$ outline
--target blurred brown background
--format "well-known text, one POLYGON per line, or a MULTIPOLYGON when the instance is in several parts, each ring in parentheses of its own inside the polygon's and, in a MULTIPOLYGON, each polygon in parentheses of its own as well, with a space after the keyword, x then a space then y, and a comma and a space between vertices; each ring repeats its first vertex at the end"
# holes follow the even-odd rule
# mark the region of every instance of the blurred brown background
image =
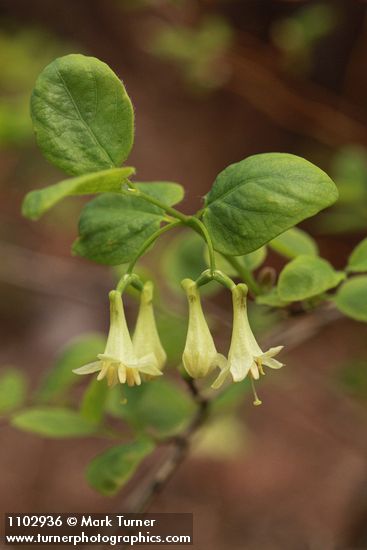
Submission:
MULTIPOLYGON (((317 240, 322 254, 338 268, 343 268, 350 250, 367 232, 367 141, 366 2, 350 1, 317 2, 254 0, 59 0, 0 0, 0 366, 14 365, 27 372, 34 388, 66 341, 83 332, 107 329, 106 293, 113 283, 112 271, 70 256, 70 245, 77 233, 77 219, 83 200, 67 200, 36 224, 21 218, 20 207, 25 191, 58 181, 63 176, 47 164, 35 146, 28 111, 29 96, 38 72, 54 57, 74 51, 96 56, 108 63, 124 81, 136 110, 136 138, 130 164, 137 167, 139 180, 177 180, 188 190, 183 207, 189 213, 199 208, 217 173, 229 164, 256 152, 281 151, 302 155, 333 175, 341 191, 341 204, 304 225, 317 240)), ((253 409, 250 397, 218 443, 194 453, 153 506, 154 511, 193 511, 195 515, 195 549, 318 550, 367 548, 367 355, 366 326, 343 319, 331 322, 286 355, 286 368, 261 387, 264 406, 253 409)), ((106 500, 89 489, 84 479, 84 466, 106 443, 95 439, 52 441, 15 431, 5 421, 1 424, 0 487, 2 512, 124 511, 124 496, 106 500)), ((221 296, 214 299, 213 315, 231 318, 227 303, 221 296)), ((283 260, 270 254, 267 262, 279 269, 283 260)))

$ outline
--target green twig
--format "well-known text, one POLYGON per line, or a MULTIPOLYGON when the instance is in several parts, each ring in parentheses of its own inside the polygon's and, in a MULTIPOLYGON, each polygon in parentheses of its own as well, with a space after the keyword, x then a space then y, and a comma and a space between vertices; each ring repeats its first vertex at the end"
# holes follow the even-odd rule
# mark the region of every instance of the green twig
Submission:
POLYGON ((126 273, 122 276, 118 282, 116 289, 117 290, 122 293, 130 284, 139 290, 143 289, 142 288, 142 284, 138 276, 133 273, 134 268, 136 264, 139 259, 147 250, 158 237, 174 227, 182 225, 182 221, 175 221, 162 227, 152 234, 143 244, 133 259, 128 266, 126 273))
POLYGON ((172 207, 167 205, 158 199, 142 191, 135 186, 132 182, 128 182, 129 188, 125 191, 127 194, 131 194, 141 198, 160 208, 173 217, 179 220, 183 223, 187 224, 190 217, 184 214, 178 210, 172 207))
POLYGON ((143 192, 139 189, 130 181, 128 183, 128 189, 124 192, 133 194, 162 209, 170 216, 178 220, 183 224, 192 228, 204 238, 208 247, 210 263, 210 269, 213 274, 216 269, 214 247, 209 233, 203 222, 197 216, 189 216, 172 207, 165 204, 161 201, 150 195, 143 192))
POLYGON ((215 254, 213 244, 209 233, 204 223, 195 216, 191 216, 187 222, 187 225, 191 226, 194 230, 201 234, 206 242, 208 248, 209 256, 210 268, 211 274, 214 274, 216 267, 215 254))

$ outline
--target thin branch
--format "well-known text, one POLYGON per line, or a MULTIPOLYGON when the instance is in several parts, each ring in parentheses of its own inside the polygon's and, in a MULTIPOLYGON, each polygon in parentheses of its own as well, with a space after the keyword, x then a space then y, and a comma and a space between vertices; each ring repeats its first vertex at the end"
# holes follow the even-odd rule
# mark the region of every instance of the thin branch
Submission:
POLYGON ((193 398, 197 405, 197 411, 185 433, 171 440, 172 444, 168 454, 146 486, 138 488, 130 495, 126 503, 125 508, 129 513, 138 512, 143 512, 148 509, 152 501, 160 494, 186 457, 188 453, 193 436, 201 427, 205 422, 207 418, 209 410, 209 400, 203 397, 200 393, 196 385, 194 379, 184 379, 193 398))

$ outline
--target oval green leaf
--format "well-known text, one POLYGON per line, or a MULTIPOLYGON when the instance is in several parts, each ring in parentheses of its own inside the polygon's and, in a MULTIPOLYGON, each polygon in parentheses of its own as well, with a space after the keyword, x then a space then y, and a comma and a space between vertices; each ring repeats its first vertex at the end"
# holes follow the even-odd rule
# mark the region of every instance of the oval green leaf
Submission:
POLYGON ((41 407, 27 409, 16 414, 11 419, 11 424, 15 427, 21 430, 34 433, 40 436, 51 438, 66 438, 86 436, 96 433, 96 425, 83 418, 78 412, 73 410, 64 408, 41 407))
POLYGON ((42 189, 33 190, 27 194, 23 202, 22 209, 22 214, 29 219, 36 220, 40 218, 45 212, 51 208, 61 200, 67 196, 78 195, 94 194, 106 192, 117 192, 121 190, 123 184, 134 172, 134 168, 128 167, 105 170, 68 179, 42 189))
POLYGON ((115 495, 133 475, 141 462, 147 456, 154 450, 154 444, 149 440, 143 439, 127 444, 118 445, 113 447, 94 458, 90 463, 87 469, 86 474, 87 479, 92 488, 93 488, 103 495, 110 496, 115 495))
MULTIPOLYGON (((116 265, 126 263, 132 260, 139 249, 148 237, 158 229, 165 216, 164 210, 137 196, 132 195, 106 193, 87 204, 82 212, 79 224, 79 237, 73 246, 73 252, 96 262, 109 265, 116 265)), ((139 183, 135 185, 145 193, 159 199, 168 205, 174 205, 183 198, 183 188, 178 184, 167 182, 153 182, 151 183, 139 183)))
POLYGON ((316 243, 310 235, 301 229, 295 227, 288 230, 269 242, 269 246, 280 255, 292 259, 300 255, 305 255, 318 256, 318 248, 316 243))
POLYGON ((121 398, 121 394, 118 387, 111 399, 110 404, 110 412, 116 416, 125 419, 134 429, 146 432, 153 432, 161 436, 176 433, 187 427, 195 412, 195 405, 187 393, 183 391, 178 385, 166 380, 155 380, 148 384, 133 388, 125 387, 123 390, 124 402, 121 398))
POLYGON ((97 424, 101 424, 103 419, 109 392, 110 390, 105 380, 98 381, 95 377, 90 382, 83 396, 80 412, 81 416, 91 422, 97 424))
POLYGON ((350 272, 367 272, 367 238, 363 239, 355 248, 349 257, 347 269, 350 272))
POLYGON ((5 368, 0 371, 0 415, 3 415, 21 406, 25 400, 27 383, 24 375, 20 370, 8 367, 10 368, 5 368))
POLYGON ((362 275, 353 278, 344 283, 338 291, 334 299, 335 304, 340 311, 349 317, 358 321, 367 322, 367 276, 362 275))
POLYGON ((211 190, 206 197, 203 219, 212 237, 216 250, 225 254, 236 255, 246 254, 259 248, 286 230, 334 203, 338 196, 337 188, 327 174, 311 163, 302 158, 293 155, 280 153, 269 153, 252 156, 228 167, 218 175, 211 190))
POLYGON ((283 300, 287 302, 303 300, 321 294, 327 290, 335 287, 345 278, 345 274, 340 272, 336 272, 330 264, 325 260, 317 257, 307 256, 299 256, 287 264, 280 274, 277 289, 280 300, 283 300))
POLYGON ((271 307, 277 308, 280 307, 284 307, 286 306, 288 302, 280 298, 277 288, 273 288, 271 291, 265 294, 262 294, 256 297, 256 303, 258 304, 265 305, 271 307))
POLYGON ((105 336, 98 333, 88 333, 82 335, 68 343, 60 352, 53 367, 47 373, 41 383, 36 395, 37 401, 45 403, 63 398, 67 391, 75 384, 81 381, 81 377, 74 374, 73 370, 83 365, 96 360, 98 354, 104 350, 106 341, 105 336))
MULTIPOLYGON (((184 296, 180 283, 185 278, 190 278, 194 280, 207 268, 205 257, 205 242, 201 236, 191 230, 184 230, 173 238, 170 241, 164 251, 162 266, 162 271, 171 290, 183 298, 184 296)), ((200 288, 202 294, 207 295, 220 290, 219 285, 212 282, 200 288)))
POLYGON ((129 154, 133 143, 134 133, 134 118, 132 104, 121 81, 107 65, 98 59, 78 54, 71 54, 56 59, 46 67, 38 77, 31 99, 31 114, 38 144, 45 157, 57 167, 72 175, 79 175, 115 167, 125 161, 129 154))

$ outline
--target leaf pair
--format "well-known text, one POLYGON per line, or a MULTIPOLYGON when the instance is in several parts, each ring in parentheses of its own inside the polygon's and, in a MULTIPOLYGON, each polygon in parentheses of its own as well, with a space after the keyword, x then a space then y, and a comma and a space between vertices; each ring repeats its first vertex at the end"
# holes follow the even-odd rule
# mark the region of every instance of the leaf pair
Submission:
MULTIPOLYGON (((117 168, 127 158, 133 144, 134 132, 134 117, 131 102, 122 83, 108 66, 97 59, 74 54, 57 59, 45 68, 39 77, 32 95, 31 108, 34 127, 39 145, 46 157, 59 168, 78 177, 27 195, 22 212, 34 220, 62 198, 69 195, 122 191, 122 186, 133 173, 133 168, 117 168)), ((244 255, 256 250, 299 222, 333 203, 337 197, 336 187, 325 173, 312 164, 294 155, 271 153, 253 156, 230 166, 219 174, 206 198, 202 218, 208 229, 216 250, 228 255, 244 255)), ((97 199, 84 209, 80 223, 80 239, 74 248, 77 253, 101 263, 114 264, 129 261, 138 250, 142 242, 158 228, 163 218, 163 211, 132 197, 110 195, 97 199)), ((153 190, 164 205, 171 205, 181 200, 184 192, 171 189, 167 183, 153 190)))
MULTIPOLYGON (((80 222, 80 238, 74 246, 74 251, 95 261, 113 265, 130 261, 145 239, 158 229, 164 215, 164 211, 136 197, 123 195, 121 191, 135 171, 132 167, 118 167, 129 155, 134 139, 134 117, 131 102, 122 83, 109 67, 97 59, 74 54, 57 59, 45 68, 38 79, 32 95, 31 108, 33 122, 38 144, 46 158, 59 168, 70 174, 78 176, 42 189, 30 192, 23 202, 23 215, 35 220, 66 196, 105 193, 101 197, 90 203, 83 212, 80 222)), ((175 204, 184 198, 182 186, 168 182, 152 182, 148 184, 135 184, 139 189, 169 205, 175 204)))

